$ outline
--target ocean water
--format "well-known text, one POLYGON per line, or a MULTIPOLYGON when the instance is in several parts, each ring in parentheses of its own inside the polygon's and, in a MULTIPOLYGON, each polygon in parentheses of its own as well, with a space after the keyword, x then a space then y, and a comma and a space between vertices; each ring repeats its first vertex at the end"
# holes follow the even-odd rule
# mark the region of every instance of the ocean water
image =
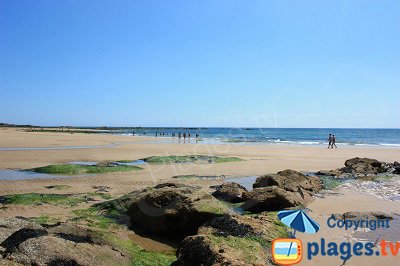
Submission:
POLYGON ((327 145, 327 138, 330 133, 336 135, 336 143, 340 145, 371 146, 385 146, 400 147, 400 129, 344 129, 300 128, 193 128, 189 129, 185 128, 142 128, 138 129, 126 129, 113 131, 115 134, 149 136, 155 136, 157 132, 159 138, 162 131, 166 134, 162 137, 171 137, 172 133, 190 133, 192 141, 198 133, 200 140, 206 143, 272 143, 289 144, 312 145, 327 145))

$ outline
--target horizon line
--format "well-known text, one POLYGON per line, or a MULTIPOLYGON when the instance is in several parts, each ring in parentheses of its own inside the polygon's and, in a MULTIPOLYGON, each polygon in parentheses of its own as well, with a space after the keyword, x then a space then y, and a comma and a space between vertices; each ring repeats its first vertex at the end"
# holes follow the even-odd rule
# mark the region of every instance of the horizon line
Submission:
POLYGON ((86 128, 90 129, 107 128, 113 129, 114 128, 152 128, 157 129, 155 128, 184 129, 196 129, 217 128, 224 128, 247 129, 304 129, 400 129, 400 127, 259 127, 245 126, 241 127, 233 126, 108 126, 104 125, 98 126, 88 126, 66 125, 40 125, 20 124, 4 123, 0 123, 0 127, 29 127, 54 128, 68 127, 73 128, 86 128))

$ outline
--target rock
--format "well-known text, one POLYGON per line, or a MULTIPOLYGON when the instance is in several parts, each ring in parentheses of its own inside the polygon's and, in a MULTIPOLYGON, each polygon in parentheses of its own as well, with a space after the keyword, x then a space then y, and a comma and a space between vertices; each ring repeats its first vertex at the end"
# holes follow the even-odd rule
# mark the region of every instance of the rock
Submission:
POLYGON ((288 191, 297 192, 299 188, 310 191, 318 191, 322 189, 323 185, 321 181, 318 177, 312 176, 307 176, 299 172, 293 170, 287 169, 288 170, 281 171, 276 174, 266 175, 257 178, 256 182, 253 184, 253 188, 256 188, 272 186, 277 186, 284 189, 288 191))
POLYGON ((22 228, 8 236, 0 245, 4 248, 3 254, 5 254, 14 252, 17 247, 22 243, 28 240, 29 239, 38 237, 45 236, 48 234, 46 230, 42 229, 22 228))
POLYGON ((393 174, 400 175, 400 163, 396 161, 393 163, 392 175, 393 174))
POLYGON ((369 219, 369 220, 378 219, 386 219, 393 220, 393 216, 383 212, 347 212, 342 215, 342 216, 344 220, 360 220, 360 219, 364 220, 369 219))
POLYGON ((199 226, 209 219, 222 215, 228 212, 227 207, 214 198, 208 193, 196 187, 168 185, 169 186, 159 185, 151 189, 146 189, 137 193, 131 194, 129 202, 128 215, 132 223, 152 233, 160 235, 165 235, 176 238, 182 238, 196 233, 199 226))
POLYGON ((187 236, 181 243, 177 251, 177 260, 171 265, 176 266, 184 266, 188 265, 195 266, 206 266, 229 265, 235 266, 256 265, 272 265, 270 257, 266 249, 263 248, 258 242, 243 238, 231 236, 223 237, 208 235, 187 236))
POLYGON ((70 266, 79 265, 128 265, 130 262, 130 257, 117 250, 112 244, 105 240, 101 239, 98 233, 79 225, 73 224, 62 224, 57 226, 46 228, 23 219, 15 218, 0 219, 0 228, 1 234, 0 247, 0 265, 66 265, 70 266))
POLYGON ((241 206, 245 210, 255 212, 280 210, 286 208, 294 207, 303 205, 304 206, 312 201, 312 195, 323 188, 323 184, 320 178, 316 176, 308 176, 296 171, 288 169, 288 170, 281 171, 276 174, 271 174, 258 177, 253 185, 255 189, 252 191, 243 193, 242 198, 247 201, 241 206))
POLYGON ((243 192, 247 191, 247 189, 239 184, 238 184, 234 182, 226 182, 228 183, 224 183, 217 188, 217 189, 212 195, 217 198, 225 201, 234 203, 243 202, 243 200, 241 197, 243 192))
POLYGON ((11 235, 23 228, 30 229, 43 229, 42 226, 38 225, 27 219, 21 218, 1 218, 0 221, 0 244, 4 241, 11 235))
POLYGON ((345 167, 340 169, 342 172, 351 174, 360 175, 358 174, 369 175, 376 175, 376 174, 384 172, 384 170, 382 167, 382 163, 379 161, 374 159, 366 158, 362 158, 356 157, 345 161, 345 167))
POLYGON ((0 258, 0 266, 20 266, 23 265, 12 261, 1 259, 1 256, 0 258))
POLYGON ((81 225, 65 223, 58 226, 48 228, 47 231, 48 233, 60 238, 71 241, 77 243, 86 243, 100 245, 108 245, 115 249, 116 247, 110 242, 103 239, 99 237, 98 233, 81 225))
POLYGON ((267 186, 269 187, 257 188, 249 192, 244 192, 242 196, 245 201, 241 208, 246 211, 256 212, 269 211, 275 211, 298 206, 304 206, 312 201, 312 196, 308 193, 303 193, 300 188, 299 192, 292 192, 281 188, 277 186, 267 186))
POLYGON ((343 174, 342 172, 337 169, 333 170, 321 170, 315 173, 318 176, 328 176, 335 177, 335 176, 337 177, 343 174))
POLYGON ((41 237, 30 238, 18 245, 13 253, 7 254, 5 258, 26 265, 66 265, 70 266, 81 265, 104 265, 104 266, 120 264, 121 265, 128 265, 130 260, 119 252, 114 250, 108 246, 103 246, 84 243, 78 243, 53 236, 39 236, 41 237))
POLYGON ((263 239, 263 241, 271 242, 276 238, 288 236, 285 227, 278 220, 276 216, 274 217, 268 213, 262 213, 255 216, 229 215, 225 215, 221 217, 217 217, 210 220, 200 227, 197 234, 205 235, 226 236, 245 237, 251 237, 263 239))
POLYGON ((316 175, 334 176, 337 178, 361 178, 369 180, 373 177, 377 175, 382 173, 391 174, 400 174, 400 166, 398 162, 391 163, 381 162, 375 159, 356 157, 345 161, 345 167, 333 170, 321 170, 316 173, 316 175))

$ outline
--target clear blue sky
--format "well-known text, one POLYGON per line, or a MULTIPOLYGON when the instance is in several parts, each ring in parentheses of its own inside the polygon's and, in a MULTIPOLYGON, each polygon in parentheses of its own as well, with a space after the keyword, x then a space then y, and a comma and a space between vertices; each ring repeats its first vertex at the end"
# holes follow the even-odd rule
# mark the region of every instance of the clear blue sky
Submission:
POLYGON ((32 1, 0 0, 0 122, 37 124, 41 125, 120 126, 166 126, 309 127, 400 127, 400 1, 366 0, 308 1, 304 0, 248 1, 221 0, 173 1, 62 0, 32 1))

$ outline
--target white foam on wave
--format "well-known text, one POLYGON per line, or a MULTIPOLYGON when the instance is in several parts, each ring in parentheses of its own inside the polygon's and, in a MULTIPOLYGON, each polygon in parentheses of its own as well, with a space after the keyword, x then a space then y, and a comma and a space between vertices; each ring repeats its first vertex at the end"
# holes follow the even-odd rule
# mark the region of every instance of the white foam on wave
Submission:
POLYGON ((381 143, 378 145, 383 146, 389 146, 396 147, 400 147, 400 144, 385 143, 381 143))
POLYGON ((365 181, 357 180, 343 184, 342 187, 375 196, 375 197, 387 200, 394 201, 400 201, 400 177, 394 177, 390 179, 382 181, 365 181))

